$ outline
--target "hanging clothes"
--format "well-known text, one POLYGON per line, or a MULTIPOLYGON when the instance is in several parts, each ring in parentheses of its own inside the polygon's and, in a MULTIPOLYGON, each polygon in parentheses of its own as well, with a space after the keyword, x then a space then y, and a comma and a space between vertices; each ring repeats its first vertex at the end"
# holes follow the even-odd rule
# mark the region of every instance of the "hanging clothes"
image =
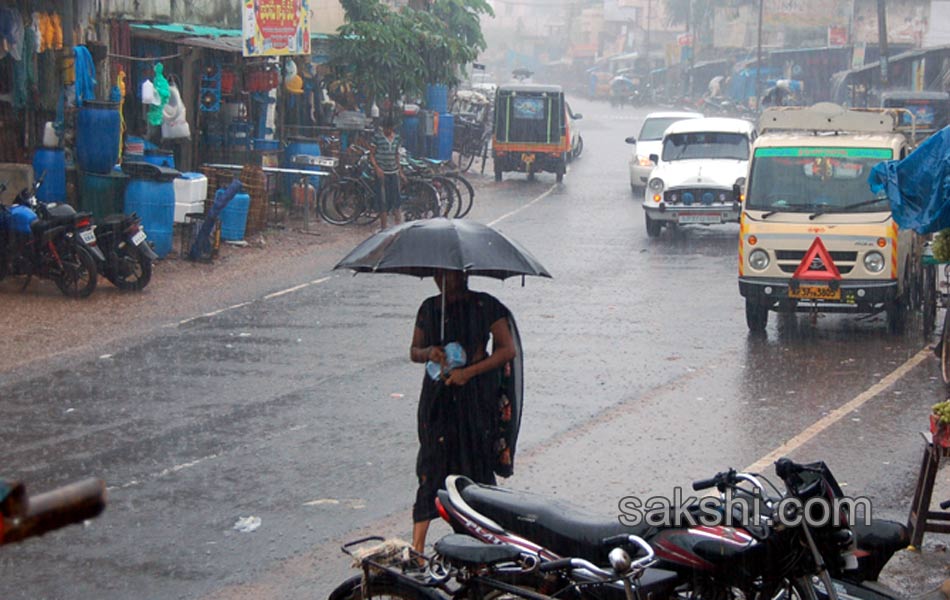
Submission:
MULTIPOLYGON (((62 94, 62 82, 59 74, 56 53, 52 51, 45 51, 37 55, 38 87, 38 104, 42 110, 51 112, 56 110, 59 99, 62 94)), ((41 41, 37 37, 37 47, 41 41)))
POLYGON ((163 110, 169 99, 170 95, 170 91, 168 82, 164 75, 164 67, 161 63, 157 63, 154 68, 154 76, 153 83, 156 94, 161 102, 157 105, 153 104, 149 106, 148 115, 148 120, 149 124, 156 127, 161 126, 163 119, 163 110))
POLYGON ((124 144, 123 143, 126 131, 126 123, 124 117, 124 103, 126 94, 125 73, 120 67, 116 77, 116 84, 113 88, 110 98, 110 100, 119 104, 120 127, 119 150, 118 158, 121 163, 124 144))
POLYGON ((14 62, 14 88, 13 107, 15 111, 20 111, 33 104, 33 98, 37 85, 36 53, 35 52, 36 41, 32 28, 27 28, 24 32, 24 37, 21 47, 21 59, 14 62))
POLYGON ((82 106, 83 102, 96 99, 95 92, 96 81, 95 76, 95 67, 90 53, 85 46, 76 46, 73 48, 75 57, 75 79, 76 101, 76 106, 82 106))

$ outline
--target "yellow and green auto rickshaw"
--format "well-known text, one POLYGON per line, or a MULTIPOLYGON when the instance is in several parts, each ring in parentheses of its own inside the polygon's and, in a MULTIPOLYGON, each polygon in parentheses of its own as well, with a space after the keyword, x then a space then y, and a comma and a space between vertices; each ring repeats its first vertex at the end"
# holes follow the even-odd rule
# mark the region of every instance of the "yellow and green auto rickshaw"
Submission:
POLYGON ((562 182, 571 146, 570 126, 562 87, 554 85, 522 84, 507 84, 499 87, 496 93, 492 144, 495 180, 500 182, 505 171, 525 172, 530 177, 541 171, 554 173, 558 182, 562 182))

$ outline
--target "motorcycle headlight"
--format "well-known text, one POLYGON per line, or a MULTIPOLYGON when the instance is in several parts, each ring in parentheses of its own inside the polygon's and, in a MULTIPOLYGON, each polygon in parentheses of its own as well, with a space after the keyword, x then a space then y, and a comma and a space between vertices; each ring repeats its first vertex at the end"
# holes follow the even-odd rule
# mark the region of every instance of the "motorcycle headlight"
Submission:
POLYGON ((649 181, 648 186, 651 190, 655 192, 659 192, 663 190, 664 186, 664 182, 659 178, 654 178, 649 181))
POLYGON ((872 273, 879 273, 883 271, 885 267, 885 260, 883 255, 879 252, 875 251, 871 251, 866 254, 864 258, 864 265, 867 270, 872 273))
POLYGON ((638 155, 637 159, 639 166, 650 167, 655 166, 648 156, 638 155))
POLYGON ((759 271, 764 270, 769 266, 770 260, 768 253, 761 249, 756 249, 751 252, 748 258, 749 266, 754 269, 759 271))

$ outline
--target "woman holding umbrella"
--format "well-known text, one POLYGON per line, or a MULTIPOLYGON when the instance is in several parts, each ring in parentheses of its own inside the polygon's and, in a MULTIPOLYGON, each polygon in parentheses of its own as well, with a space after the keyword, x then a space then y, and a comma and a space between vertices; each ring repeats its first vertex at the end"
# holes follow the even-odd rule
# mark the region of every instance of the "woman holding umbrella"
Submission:
POLYGON ((424 301, 418 312, 410 353, 412 362, 423 363, 429 361, 443 365, 442 375, 434 380, 427 374, 424 378, 418 411, 418 430, 420 445, 416 468, 419 484, 413 511, 413 547, 422 554, 430 521, 439 517, 435 505, 436 494, 449 474, 464 475, 479 483, 495 484, 494 471, 499 412, 500 368, 517 356, 509 325, 509 310, 490 294, 468 290, 467 277, 462 271, 449 270, 437 273, 434 278, 441 293, 424 301), (466 363, 446 372, 447 362, 445 343, 459 343, 467 359, 466 363), (492 353, 487 352, 489 337, 492 341, 492 353))

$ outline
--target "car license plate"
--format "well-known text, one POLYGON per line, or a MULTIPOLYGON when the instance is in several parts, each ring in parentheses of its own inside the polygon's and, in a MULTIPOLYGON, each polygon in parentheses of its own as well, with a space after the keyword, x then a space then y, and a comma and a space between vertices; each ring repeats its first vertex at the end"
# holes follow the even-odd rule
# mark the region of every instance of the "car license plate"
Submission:
POLYGON ((146 234, 143 230, 139 230, 136 234, 133 235, 131 241, 136 246, 140 245, 146 238, 146 234))
POLYGON ((721 224, 721 216, 717 214, 691 214, 689 215, 680 215, 677 221, 681 224, 721 224))
POLYGON ((812 286, 800 285, 797 289, 789 287, 789 298, 824 300, 840 300, 841 296, 841 289, 832 290, 829 286, 812 286))
POLYGON ((90 245, 96 243, 96 237, 94 231, 90 229, 80 231, 80 236, 83 242, 90 245))

